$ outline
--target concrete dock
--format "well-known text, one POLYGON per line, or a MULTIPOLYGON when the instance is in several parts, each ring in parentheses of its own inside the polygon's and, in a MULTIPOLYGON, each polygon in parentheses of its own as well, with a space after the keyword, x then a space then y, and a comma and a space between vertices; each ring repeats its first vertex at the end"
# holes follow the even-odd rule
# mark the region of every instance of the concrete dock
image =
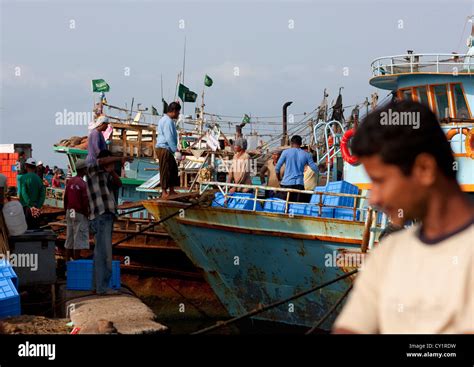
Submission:
POLYGON ((154 334, 167 333, 169 328, 155 321, 156 316, 150 308, 127 290, 122 288, 122 292, 117 295, 104 296, 92 295, 88 292, 66 290, 66 296, 67 302, 65 302, 66 314, 73 323, 75 328, 78 328, 78 334, 154 334))

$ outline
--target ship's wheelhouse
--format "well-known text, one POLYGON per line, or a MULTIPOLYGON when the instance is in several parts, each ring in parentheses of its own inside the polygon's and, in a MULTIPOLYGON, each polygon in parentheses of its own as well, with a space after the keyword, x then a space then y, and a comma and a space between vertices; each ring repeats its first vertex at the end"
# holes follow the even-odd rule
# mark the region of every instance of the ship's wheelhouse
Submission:
POLYGON ((452 83, 430 84, 406 87, 398 89, 397 96, 400 99, 409 99, 428 105, 437 115, 440 121, 453 119, 460 120, 472 119, 472 115, 469 107, 464 89, 463 83, 459 82, 454 82, 452 83))

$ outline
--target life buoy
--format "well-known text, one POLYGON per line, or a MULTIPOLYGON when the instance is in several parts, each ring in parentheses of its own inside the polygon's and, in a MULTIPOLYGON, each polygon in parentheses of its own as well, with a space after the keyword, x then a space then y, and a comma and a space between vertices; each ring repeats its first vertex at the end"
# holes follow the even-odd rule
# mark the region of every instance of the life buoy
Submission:
POLYGON ((352 155, 350 151, 349 152, 348 144, 350 140, 354 135, 355 133, 355 129, 353 128, 351 129, 346 131, 343 136, 341 140, 341 151, 343 159, 348 163, 352 165, 356 165, 359 164, 358 159, 356 156, 352 155))
MULTIPOLYGON (((460 130, 456 128, 452 128, 454 129, 450 129, 446 134, 446 137, 449 142, 455 135, 457 135, 460 131, 460 130)), ((468 135, 469 131, 469 129, 465 128, 462 129, 462 134, 467 135, 468 135)))
POLYGON ((466 153, 469 158, 474 159, 474 128, 473 128, 466 134, 465 145, 466 153))

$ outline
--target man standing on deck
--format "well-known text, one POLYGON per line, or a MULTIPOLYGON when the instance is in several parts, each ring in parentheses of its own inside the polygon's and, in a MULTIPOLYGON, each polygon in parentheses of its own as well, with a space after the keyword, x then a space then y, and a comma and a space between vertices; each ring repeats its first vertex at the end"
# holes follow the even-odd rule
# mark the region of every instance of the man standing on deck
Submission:
MULTIPOLYGON (((266 186, 271 187, 280 187, 280 182, 277 177, 275 168, 279 158, 281 154, 281 150, 276 150, 272 152, 271 158, 267 160, 260 170, 260 176, 261 184, 264 185, 266 181, 266 186), (268 177, 267 182, 265 179, 266 174, 268 177)), ((266 198, 274 196, 274 191, 265 190, 265 196, 266 198)), ((280 173, 285 170, 283 166, 280 170, 280 173)))
MULTIPOLYGON (((304 169, 307 164, 315 173, 318 173, 318 169, 312 158, 311 154, 301 149, 302 141, 301 136, 296 135, 291 138, 291 148, 284 150, 275 168, 278 179, 280 179, 280 171, 283 164, 285 164, 285 170, 283 180, 281 180, 281 187, 302 190, 304 190, 304 169)), ((301 195, 298 193, 290 193, 290 201, 298 201, 305 202, 309 201, 310 197, 305 197, 308 195, 301 195)), ((286 199, 286 193, 281 192, 279 196, 284 199, 286 199)))
POLYGON ((87 185, 83 178, 86 175, 87 165, 84 159, 78 159, 75 164, 76 168, 76 176, 67 180, 64 195, 64 209, 66 210, 67 230, 67 235, 65 244, 67 260, 71 259, 78 259, 82 249, 89 249, 89 202, 88 198, 87 185))
POLYGON ((46 189, 41 178, 36 173, 36 163, 34 159, 30 158, 25 163, 27 173, 21 176, 20 181, 20 202, 24 208, 26 220, 28 225, 28 229, 35 229, 39 227, 39 221, 38 219, 41 213, 41 209, 45 200, 46 189))
POLYGON ((112 274, 112 238, 113 224, 116 213, 116 204, 113 191, 115 187, 121 186, 120 178, 115 171, 115 163, 119 162, 123 163, 134 160, 128 157, 112 157, 110 151, 106 150, 100 152, 96 163, 88 166, 86 174, 88 190, 89 203, 91 226, 95 236, 94 260, 95 288, 96 293, 100 295, 114 294, 118 293, 107 288, 112 274))
MULTIPOLYGON (((247 140, 239 136, 235 141, 233 145, 234 150, 234 154, 229 172, 227 179, 227 183, 231 183, 245 185, 252 185, 251 177, 250 156, 246 151, 247 147, 247 140)), ((246 188, 240 188, 232 187, 229 191, 230 195, 236 192, 242 192, 247 193, 252 189, 246 188)))
POLYGON ((88 154, 85 162, 89 165, 93 165, 96 163, 98 154, 102 151, 107 149, 106 141, 102 133, 108 128, 108 118, 105 116, 99 116, 97 119, 89 128, 91 130, 88 137, 88 154))
POLYGON ((405 221, 416 219, 422 223, 391 234, 372 251, 355 281, 354 287, 345 306, 334 325, 334 333, 410 333, 414 334, 465 333, 474 333, 474 205, 462 191, 456 179, 457 166, 448 141, 433 112, 427 107, 415 102, 405 100, 390 104, 372 113, 359 126, 351 145, 352 151, 360 160, 372 181, 370 200, 372 206, 378 207, 394 218, 401 218, 405 221), (387 115, 408 113, 420 123, 412 126, 387 123, 387 115))
POLYGON ((17 185, 18 191, 17 189, 18 196, 20 196, 21 190, 20 186, 20 182, 21 176, 27 173, 26 170, 26 155, 24 151, 20 151, 19 153, 19 157, 17 163, 17 185))
POLYGON ((180 104, 176 102, 173 102, 169 104, 167 111, 159 121, 157 127, 157 143, 156 148, 157 158, 159 162, 160 174, 160 180, 162 192, 161 198, 166 200, 171 195, 176 195, 174 188, 179 186, 179 177, 178 168, 174 154, 178 148, 178 135, 175 122, 174 120, 178 119, 181 108, 180 104))

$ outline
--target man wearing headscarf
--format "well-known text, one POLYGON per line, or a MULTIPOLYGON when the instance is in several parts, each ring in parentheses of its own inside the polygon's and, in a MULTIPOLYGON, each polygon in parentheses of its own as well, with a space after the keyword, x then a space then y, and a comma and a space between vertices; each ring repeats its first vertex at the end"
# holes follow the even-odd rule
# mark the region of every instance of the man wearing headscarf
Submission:
MULTIPOLYGON (((247 141, 240 137, 235 140, 234 145, 234 155, 231 166, 227 181, 229 183, 248 185, 252 185, 250 174, 250 157, 246 151, 247 147, 247 141)), ((239 192, 247 192, 251 190, 247 188, 232 188, 228 193, 239 192)))
POLYGON ((103 133, 107 128, 109 122, 107 116, 99 116, 95 122, 91 124, 89 128, 90 132, 88 138, 88 154, 86 160, 87 165, 95 165, 97 161, 97 157, 100 152, 107 149, 106 142, 103 133))

